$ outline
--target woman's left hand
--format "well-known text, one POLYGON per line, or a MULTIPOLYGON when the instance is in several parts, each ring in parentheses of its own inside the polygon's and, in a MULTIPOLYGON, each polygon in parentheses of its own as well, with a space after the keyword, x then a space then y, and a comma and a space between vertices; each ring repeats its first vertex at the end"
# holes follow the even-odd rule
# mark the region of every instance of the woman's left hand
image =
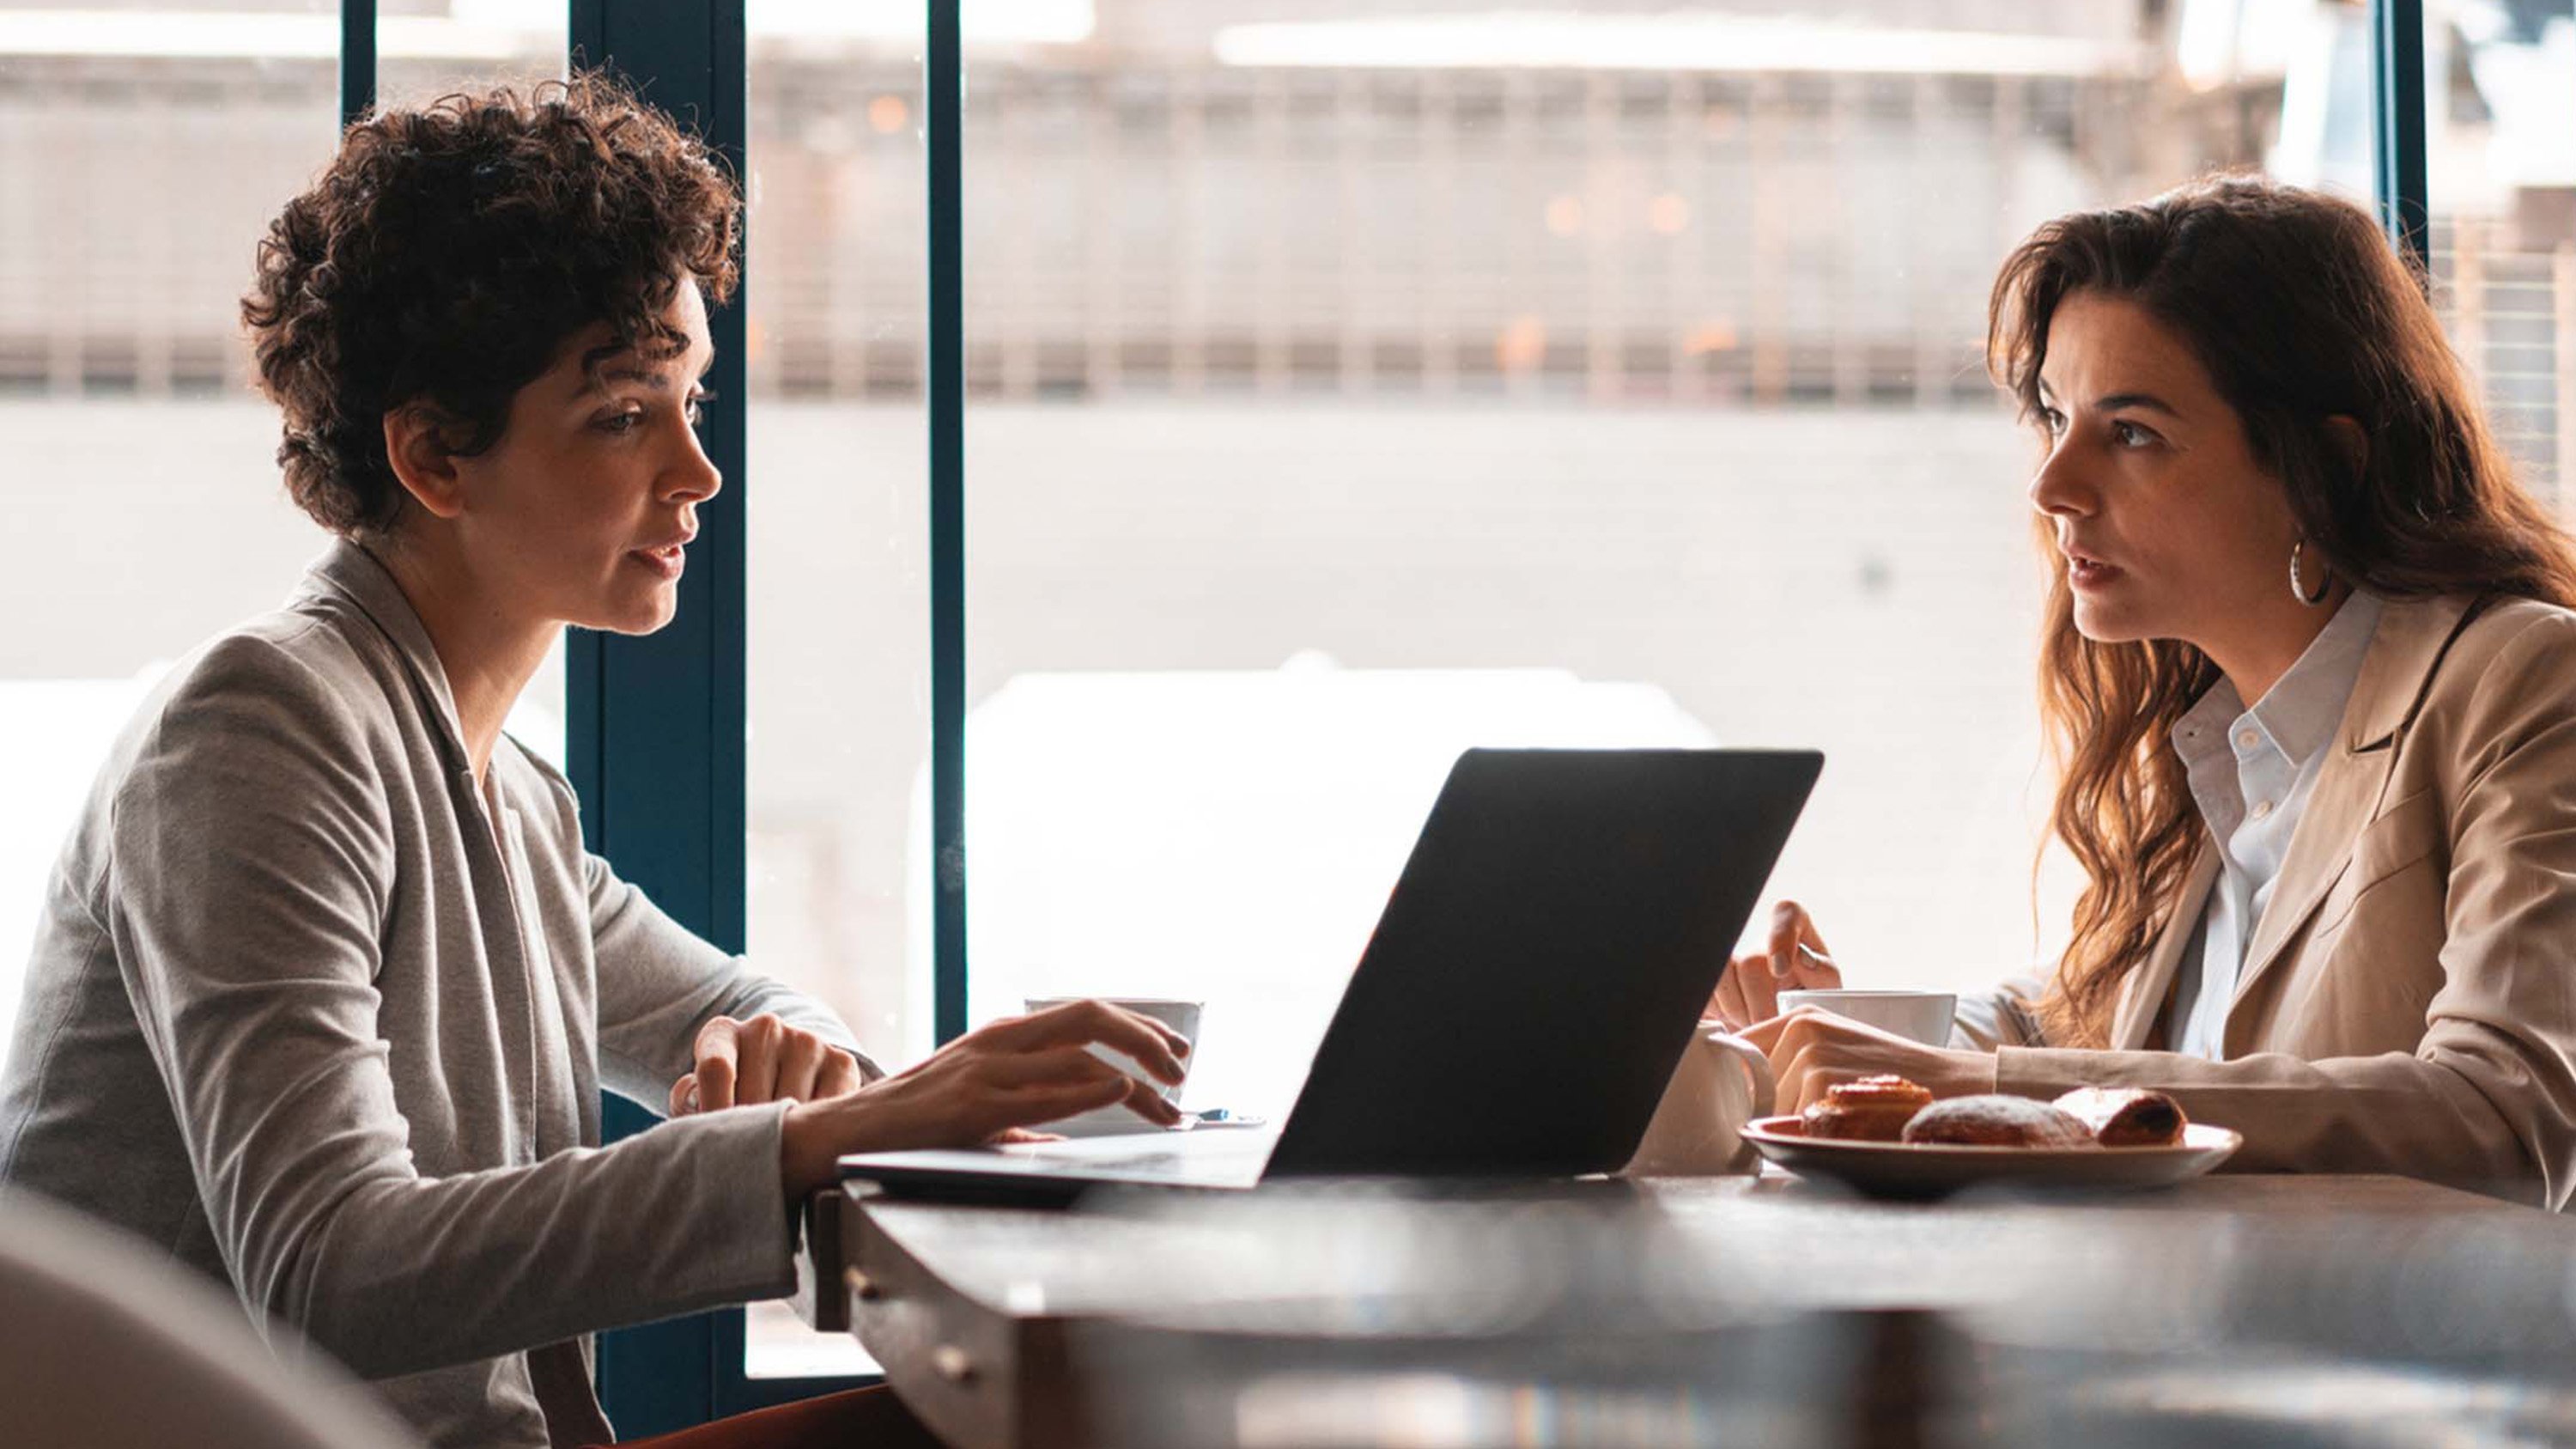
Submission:
POLYGON ((789 1025, 773 1013, 763 1013, 741 1021, 722 1015, 709 1019, 699 1030, 693 1046, 694 1069, 673 1083, 669 1103, 669 1116, 775 1101, 810 1101, 846 1095, 865 1085, 856 1057, 812 1032, 789 1025))
POLYGON ((1995 1091, 1996 1059, 1988 1052, 1930 1047, 1873 1027, 1806 1006, 1746 1028, 1740 1035, 1767 1054, 1777 1083, 1779 1111, 1791 1114, 1823 1099, 1831 1086, 1871 1075, 1892 1074, 1911 1080, 1941 1098, 1995 1091))

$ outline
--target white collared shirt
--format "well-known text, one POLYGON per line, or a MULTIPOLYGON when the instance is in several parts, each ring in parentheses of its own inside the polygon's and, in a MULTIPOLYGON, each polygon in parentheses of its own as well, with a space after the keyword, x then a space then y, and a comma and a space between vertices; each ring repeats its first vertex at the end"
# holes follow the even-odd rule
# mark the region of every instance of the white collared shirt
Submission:
POLYGON ((2171 744, 2187 767, 2190 791, 2219 850, 2220 870, 2178 977, 2167 1042, 2177 1051, 2214 1060, 2224 1056, 2224 1028, 2245 958, 2375 632, 2383 601, 2356 590, 2292 666, 2250 710, 2245 707, 2234 685, 2223 677, 2176 723, 2171 744))

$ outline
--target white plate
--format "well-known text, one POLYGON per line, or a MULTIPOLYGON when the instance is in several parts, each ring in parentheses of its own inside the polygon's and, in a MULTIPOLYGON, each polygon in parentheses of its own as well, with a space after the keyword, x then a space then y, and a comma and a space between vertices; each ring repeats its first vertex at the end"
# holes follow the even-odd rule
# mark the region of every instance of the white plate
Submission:
POLYGON ((2157 1147, 2047 1149, 1874 1142, 1808 1138, 1796 1116, 1773 1116, 1750 1122, 1741 1133, 1767 1159, 1799 1174, 1836 1179, 1868 1195, 1931 1198, 1975 1186, 2000 1184, 2096 1189, 2138 1189, 2171 1185, 2213 1171, 2242 1145, 2242 1135, 2227 1128, 2187 1123, 2181 1144, 2157 1147))

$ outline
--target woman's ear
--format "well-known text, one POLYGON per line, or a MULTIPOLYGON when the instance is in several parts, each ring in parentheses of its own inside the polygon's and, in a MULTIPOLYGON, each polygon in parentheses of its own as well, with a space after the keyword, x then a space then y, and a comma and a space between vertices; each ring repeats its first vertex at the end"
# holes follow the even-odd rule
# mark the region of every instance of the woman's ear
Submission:
POLYGON ((2327 442, 2344 466, 2346 479, 2356 482, 2362 477, 2368 465, 2370 449, 2367 432, 2354 417, 2339 414, 2326 418, 2324 428, 2327 442))
POLYGON ((447 442, 444 422, 434 409, 417 402, 387 410, 382 419, 384 444, 389 465, 405 492, 426 512, 441 519, 452 519, 463 511, 464 498, 456 456, 447 442))

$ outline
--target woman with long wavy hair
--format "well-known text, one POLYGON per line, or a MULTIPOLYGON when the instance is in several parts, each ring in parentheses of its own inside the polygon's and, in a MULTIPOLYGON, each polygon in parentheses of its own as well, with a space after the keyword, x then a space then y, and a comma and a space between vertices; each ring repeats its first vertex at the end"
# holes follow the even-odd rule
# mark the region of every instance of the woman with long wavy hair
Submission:
POLYGON ((2237 1168, 2397 1172, 2562 1206, 2576 1188, 2576 550, 2514 478, 2414 271, 2358 206, 2256 178, 2199 181, 2137 206, 2069 215, 2042 226, 2005 262, 1991 298, 1988 359, 2045 448, 2030 492, 2051 577, 2040 657, 2040 701, 2059 770, 2053 830, 2088 878, 2055 973, 1965 1004, 1949 1047, 1925 1047, 1821 1013, 1774 1014, 1779 989, 1841 982, 1813 922, 1792 902, 1776 909, 1770 950, 1732 961, 1711 1009, 1764 1044, 1799 1104, 1859 1075, 1896 1071, 1944 1095, 1991 1091, 2045 1098, 2080 1085, 2152 1087, 2247 1137, 2237 1168))

